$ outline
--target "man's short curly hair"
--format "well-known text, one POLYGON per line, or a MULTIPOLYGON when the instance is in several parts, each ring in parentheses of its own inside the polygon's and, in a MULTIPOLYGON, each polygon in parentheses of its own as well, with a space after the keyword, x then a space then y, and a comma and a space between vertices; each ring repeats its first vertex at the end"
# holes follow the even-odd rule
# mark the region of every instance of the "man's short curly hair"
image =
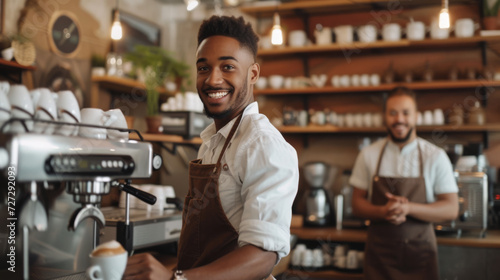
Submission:
POLYGON ((240 45, 250 50, 253 55, 254 59, 256 59, 257 53, 257 45, 259 38, 255 32, 254 32, 250 23, 246 23, 243 17, 215 16, 215 15, 202 22, 198 34, 198 47, 203 40, 209 37, 218 35, 231 37, 239 41, 240 45))

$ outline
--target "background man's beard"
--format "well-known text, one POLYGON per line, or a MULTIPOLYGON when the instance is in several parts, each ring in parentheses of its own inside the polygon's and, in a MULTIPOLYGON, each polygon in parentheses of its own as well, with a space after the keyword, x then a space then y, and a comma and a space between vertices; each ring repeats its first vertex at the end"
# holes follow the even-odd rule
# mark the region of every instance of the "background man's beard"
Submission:
POLYGON ((388 127, 388 130, 389 134, 393 142, 398 143, 402 143, 406 142, 410 138, 411 134, 413 131, 414 127, 412 127, 408 132, 406 136, 402 138, 397 138, 388 127))

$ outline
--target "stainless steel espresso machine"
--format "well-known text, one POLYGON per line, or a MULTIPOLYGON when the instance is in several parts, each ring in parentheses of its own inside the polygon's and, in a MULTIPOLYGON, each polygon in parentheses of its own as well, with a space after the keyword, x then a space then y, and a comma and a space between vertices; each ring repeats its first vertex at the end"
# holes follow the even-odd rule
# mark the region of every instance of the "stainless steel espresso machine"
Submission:
MULTIPOLYGON (((86 279, 82 274, 89 265, 89 254, 99 242, 99 230, 104 227, 105 219, 100 209, 101 197, 109 193, 111 187, 117 187, 149 203, 155 203, 156 197, 130 187, 130 179, 150 177, 153 169, 152 164, 155 158, 151 144, 129 140, 114 141, 64 136, 24 133, 20 134, 0 134, 0 168, 1 174, 0 219, 9 226, 0 228, 0 279, 86 279), (67 278, 78 274, 82 278, 67 278)), ((131 237, 126 234, 122 234, 119 241, 125 245, 131 237)))

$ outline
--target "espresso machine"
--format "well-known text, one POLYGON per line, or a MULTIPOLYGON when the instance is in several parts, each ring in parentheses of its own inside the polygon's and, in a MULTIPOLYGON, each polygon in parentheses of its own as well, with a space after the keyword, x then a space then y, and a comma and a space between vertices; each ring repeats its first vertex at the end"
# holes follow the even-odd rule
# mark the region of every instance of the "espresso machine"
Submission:
MULTIPOLYGON (((89 265, 89 255, 99 242, 99 233, 105 224, 105 219, 100 207, 102 196, 110 193, 110 188, 116 187, 153 205, 156 199, 153 195, 141 191, 130 186, 131 179, 151 177, 154 163, 162 162, 153 153, 151 144, 132 140, 115 141, 56 135, 46 135, 30 133, 16 133, 14 134, 0 134, 0 179, 3 185, 0 197, 0 218, 11 226, 0 229, 0 279, 68 279, 74 275, 81 275, 89 265)), ((127 222, 122 225, 122 234, 116 236, 126 249, 132 237, 127 230, 127 222)))

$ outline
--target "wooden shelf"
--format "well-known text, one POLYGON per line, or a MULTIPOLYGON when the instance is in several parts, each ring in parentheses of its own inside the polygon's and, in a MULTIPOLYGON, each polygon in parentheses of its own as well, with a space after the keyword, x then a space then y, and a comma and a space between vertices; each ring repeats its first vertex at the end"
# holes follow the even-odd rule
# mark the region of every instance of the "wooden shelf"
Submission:
MULTIPOLYGON (((277 129, 282 133, 385 133, 387 132, 385 127, 339 127, 331 125, 326 125, 322 126, 316 125, 310 125, 305 127, 297 126, 282 126, 277 129)), ((459 126, 451 125, 433 126, 435 125, 427 126, 417 126, 417 132, 432 132, 436 131, 449 132, 455 132, 459 133, 464 132, 500 132, 500 124, 492 123, 493 124, 477 125, 463 125, 459 126)))
POLYGON ((285 88, 277 89, 263 89, 254 91, 254 95, 279 95, 302 94, 339 94, 349 92, 382 92, 391 90, 398 86, 404 86, 414 90, 452 89, 487 87, 500 87, 500 81, 474 80, 460 80, 456 81, 442 81, 426 82, 400 83, 382 84, 378 86, 337 87, 330 86, 320 87, 294 88, 289 89, 285 88))
MULTIPOLYGON (((91 82, 99 84, 101 88, 110 90, 115 91, 132 93, 136 94, 138 93, 142 95, 146 89, 145 84, 136 80, 131 79, 122 77, 112 76, 91 76, 91 82)), ((174 93, 168 92, 165 88, 161 87, 157 89, 160 94, 165 95, 172 95, 174 93)))
MULTIPOLYGON (((243 6, 240 8, 241 12, 257 17, 270 17, 274 12, 279 11, 281 16, 286 16, 292 14, 308 14, 331 13, 339 13, 357 10, 372 10, 375 8, 383 8, 387 9, 391 2, 393 6, 395 1, 389 0, 358 0, 354 1, 350 0, 298 0, 298 1, 276 4, 276 1, 262 2, 263 3, 255 2, 247 6, 243 6)), ((440 6, 442 2, 437 2, 434 0, 421 0, 417 1, 404 1, 405 8, 416 6, 430 5, 433 6, 440 6)), ((452 4, 478 4, 471 0, 454 0, 452 4)))
POLYGON ((424 47, 439 47, 448 48, 460 46, 476 45, 485 42, 500 42, 500 36, 473 36, 475 37, 463 38, 451 37, 447 39, 437 40, 439 39, 426 39, 418 41, 415 41, 404 39, 392 42, 380 41, 369 43, 355 42, 351 44, 337 44, 333 43, 329 45, 316 45, 300 47, 276 47, 269 49, 258 49, 258 57, 272 57, 289 55, 294 54, 307 54, 331 52, 343 52, 351 50, 376 49, 385 48, 383 49, 394 48, 412 48, 420 49, 424 47))
MULTIPOLYGON (((153 142, 164 142, 178 144, 184 144, 201 145, 202 141, 200 137, 195 137, 191 139, 185 139, 180 136, 176 135, 158 134, 153 134, 141 133, 144 139, 144 141, 153 142)), ((131 134, 130 135, 130 139, 135 140, 140 140, 138 136, 134 133, 133 133, 131 134)))
POLYGON ((22 65, 14 61, 8 61, 0 58, 0 68, 9 68, 15 70, 20 70, 20 71, 24 70, 28 70, 33 71, 31 70, 36 70, 36 67, 31 65, 25 66, 26 65, 22 65))
MULTIPOLYGON (((345 229, 339 230, 331 227, 321 228, 291 227, 291 234, 296 235, 299 239, 310 240, 320 240, 334 242, 347 242, 362 243, 366 242, 367 232, 365 229, 345 229)), ((438 245, 453 246, 475 247, 484 248, 500 248, 500 230, 487 230, 485 238, 478 238, 478 235, 472 234, 458 238, 454 235, 446 236, 437 235, 437 239, 438 245)))
MULTIPOLYGON (((351 273, 343 272, 332 270, 324 270, 316 271, 300 270, 290 269, 285 272, 286 278, 282 278, 285 279, 292 279, 288 277, 296 277, 300 279, 320 278, 325 279, 346 280, 359 279, 359 280, 363 279, 363 273, 351 273)), ((281 279, 279 277, 276 279, 281 279)))

